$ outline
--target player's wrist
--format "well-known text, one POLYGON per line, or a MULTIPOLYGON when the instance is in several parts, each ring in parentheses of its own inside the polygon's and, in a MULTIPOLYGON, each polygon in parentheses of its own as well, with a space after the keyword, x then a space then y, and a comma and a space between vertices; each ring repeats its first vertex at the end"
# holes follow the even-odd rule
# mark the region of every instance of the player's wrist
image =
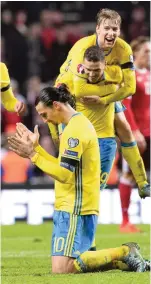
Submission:
POLYGON ((37 154, 38 154, 34 149, 29 155, 29 159, 33 162, 35 162, 36 158, 37 160, 37 154))
POLYGON ((34 142, 33 144, 35 152, 38 152, 39 153, 41 147, 38 141, 34 142))
POLYGON ((107 99, 104 97, 100 97, 99 99, 99 103, 102 105, 106 105, 107 103, 107 99))

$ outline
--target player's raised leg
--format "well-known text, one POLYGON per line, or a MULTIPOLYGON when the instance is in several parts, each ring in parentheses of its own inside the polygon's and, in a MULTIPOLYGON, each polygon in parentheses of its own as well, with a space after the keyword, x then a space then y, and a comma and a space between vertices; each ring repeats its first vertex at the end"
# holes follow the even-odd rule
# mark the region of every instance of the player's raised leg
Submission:
POLYGON ((138 184, 139 190, 139 194, 141 198, 149 197, 150 195, 150 187, 147 181, 147 178, 145 169, 144 164, 142 159, 136 142, 133 135, 129 124, 127 121, 123 112, 120 112, 115 114, 115 128, 119 138, 120 138, 121 142, 121 144, 122 154, 125 159, 129 165, 131 169, 137 184, 138 184))

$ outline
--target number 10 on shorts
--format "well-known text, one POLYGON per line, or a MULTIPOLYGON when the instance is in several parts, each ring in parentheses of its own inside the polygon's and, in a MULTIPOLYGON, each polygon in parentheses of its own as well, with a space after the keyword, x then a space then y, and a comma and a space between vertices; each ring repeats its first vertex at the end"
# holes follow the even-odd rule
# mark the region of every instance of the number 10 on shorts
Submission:
POLYGON ((57 252, 61 252, 62 251, 64 247, 65 239, 62 237, 56 238, 55 236, 54 243, 53 253, 57 252))

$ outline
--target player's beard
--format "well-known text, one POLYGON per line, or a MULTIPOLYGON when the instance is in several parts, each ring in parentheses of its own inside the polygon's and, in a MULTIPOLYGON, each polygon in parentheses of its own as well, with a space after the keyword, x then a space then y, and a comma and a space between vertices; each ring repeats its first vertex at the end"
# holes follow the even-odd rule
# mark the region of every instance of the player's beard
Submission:
POLYGON ((89 82, 93 84, 97 83, 99 81, 99 77, 95 77, 93 78, 89 78, 89 82))

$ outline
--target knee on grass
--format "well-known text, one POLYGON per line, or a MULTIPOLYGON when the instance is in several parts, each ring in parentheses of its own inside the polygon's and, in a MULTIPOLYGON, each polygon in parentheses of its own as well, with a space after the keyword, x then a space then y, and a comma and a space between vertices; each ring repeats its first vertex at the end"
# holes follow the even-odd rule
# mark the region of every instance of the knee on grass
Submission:
POLYGON ((77 273, 77 271, 74 265, 74 259, 67 257, 60 257, 58 258, 60 259, 56 259, 59 257, 56 258, 57 257, 53 258, 52 263, 52 273, 57 274, 62 274, 77 273))

